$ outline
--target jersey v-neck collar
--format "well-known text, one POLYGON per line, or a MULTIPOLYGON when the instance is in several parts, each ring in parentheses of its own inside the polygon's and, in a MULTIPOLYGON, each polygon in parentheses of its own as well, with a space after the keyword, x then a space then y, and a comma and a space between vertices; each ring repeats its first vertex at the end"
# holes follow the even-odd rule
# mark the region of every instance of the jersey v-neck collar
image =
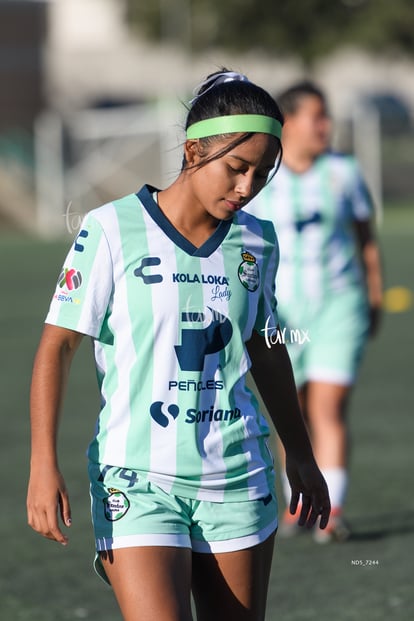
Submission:
POLYGON ((192 256, 206 258, 213 254, 221 244, 226 236, 232 224, 232 220, 224 220, 220 221, 216 229, 208 239, 199 247, 193 244, 174 227, 164 214, 155 201, 152 195, 157 189, 149 185, 144 185, 136 195, 141 202, 148 213, 155 222, 169 238, 172 242, 188 254, 192 256))

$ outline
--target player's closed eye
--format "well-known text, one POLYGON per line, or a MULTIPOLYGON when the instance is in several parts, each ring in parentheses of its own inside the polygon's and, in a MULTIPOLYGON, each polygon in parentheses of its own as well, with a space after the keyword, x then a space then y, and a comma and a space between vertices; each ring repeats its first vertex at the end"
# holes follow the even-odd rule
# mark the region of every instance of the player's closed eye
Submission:
MULTIPOLYGON (((256 171, 254 175, 256 179, 263 180, 267 180, 269 174, 271 169, 264 171, 256 171)), ((246 174, 248 171, 248 169, 244 167, 242 168, 237 168, 232 166, 228 164, 228 168, 232 174, 246 174)))
POLYGON ((227 166, 231 173, 236 174, 245 174, 248 170, 248 169, 244 167, 242 168, 238 168, 234 167, 229 164, 227 164, 227 166))

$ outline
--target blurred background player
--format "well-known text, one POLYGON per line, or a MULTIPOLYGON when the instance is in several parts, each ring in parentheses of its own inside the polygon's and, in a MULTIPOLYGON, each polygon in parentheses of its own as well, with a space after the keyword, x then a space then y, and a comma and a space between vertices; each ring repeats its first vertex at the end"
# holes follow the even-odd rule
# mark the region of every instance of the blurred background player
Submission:
MULTIPOLYGON (((380 258, 371 223, 373 204, 354 157, 330 152, 331 122, 324 93, 312 82, 300 82, 276 97, 285 118, 283 137, 283 161, 277 176, 249 206, 248 210, 255 215, 274 222, 280 245, 280 264, 276 285, 280 323, 284 340, 288 343, 302 410, 308 425, 316 458, 328 484, 332 506, 331 518, 326 531, 315 532, 315 539, 321 542, 347 538, 349 531, 342 517, 348 478, 348 433, 346 421, 346 407, 368 337, 376 333, 382 299, 382 284, 380 258)), ((295 534, 297 518, 286 510, 280 529, 285 535, 295 534)), ((281 475, 285 494, 288 500, 288 484, 286 475, 281 475)), ((284 462, 283 449, 280 445, 280 458, 284 462)))

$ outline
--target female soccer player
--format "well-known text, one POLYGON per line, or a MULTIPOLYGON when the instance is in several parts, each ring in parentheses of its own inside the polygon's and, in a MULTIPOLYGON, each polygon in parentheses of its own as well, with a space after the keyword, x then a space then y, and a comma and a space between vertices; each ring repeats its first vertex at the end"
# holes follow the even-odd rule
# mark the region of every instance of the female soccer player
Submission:
MULTIPOLYGON (((249 212, 261 218, 271 219, 275 224, 280 245, 280 267, 277 278, 278 311, 284 339, 287 343, 303 412, 308 424, 316 460, 328 484, 332 506, 331 518, 326 530, 315 532, 315 538, 321 542, 347 537, 347 528, 342 517, 347 481, 348 432, 345 417, 345 409, 369 333, 375 333, 382 299, 381 273, 379 253, 371 225, 372 203, 354 158, 328 152, 331 124, 324 95, 315 85, 305 81, 291 87, 277 98, 285 119, 283 135, 283 161, 276 179, 248 207, 249 212)), ((287 510, 281 527, 286 534, 294 533, 296 521, 287 510)), ((288 483, 284 476, 286 491, 288 483)))
POLYGON ((274 280, 278 257, 273 225, 244 213, 243 207, 265 184, 281 154, 281 115, 271 96, 239 74, 223 71, 206 79, 187 114, 183 169, 174 183, 162 192, 146 185, 140 191, 90 212, 64 263, 35 360, 31 397, 32 419, 32 455, 28 499, 28 523, 41 534, 64 545, 68 540, 59 523, 59 513, 65 527, 72 521, 66 485, 59 469, 56 448, 57 422, 70 365, 83 334, 92 337, 102 401, 96 431, 88 449, 97 572, 112 585, 125 620, 190 621, 190 591, 194 596, 199 619, 263 620, 277 518, 272 458, 267 446, 268 427, 244 381, 252 360, 252 370, 286 448, 288 477, 292 486, 291 509, 295 511, 301 495, 301 524, 326 526, 331 508, 326 485, 315 461, 300 411, 288 356, 283 346, 272 345, 277 319, 274 295, 274 280))

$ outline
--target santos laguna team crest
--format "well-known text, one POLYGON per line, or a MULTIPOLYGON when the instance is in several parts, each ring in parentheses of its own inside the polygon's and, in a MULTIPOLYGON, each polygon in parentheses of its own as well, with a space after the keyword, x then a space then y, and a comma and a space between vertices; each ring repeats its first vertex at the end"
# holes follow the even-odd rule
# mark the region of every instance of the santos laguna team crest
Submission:
POLYGON ((251 253, 245 251, 241 253, 241 255, 243 260, 240 264, 238 270, 238 276, 240 281, 243 285, 248 291, 252 292, 256 291, 259 285, 260 281, 260 276, 259 269, 257 264, 256 259, 251 253))
POLYGON ((106 519, 110 521, 116 521, 124 517, 130 507, 130 503, 128 499, 124 493, 115 488, 109 488, 110 495, 104 499, 104 503, 105 515, 106 519))

